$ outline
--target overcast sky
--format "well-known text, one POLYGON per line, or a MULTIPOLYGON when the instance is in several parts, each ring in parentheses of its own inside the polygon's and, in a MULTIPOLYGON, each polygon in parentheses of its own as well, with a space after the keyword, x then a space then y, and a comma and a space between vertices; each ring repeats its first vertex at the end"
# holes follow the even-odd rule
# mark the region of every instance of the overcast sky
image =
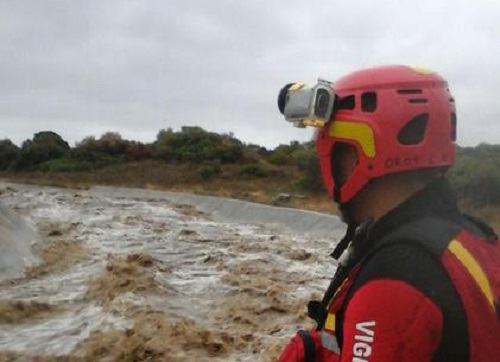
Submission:
POLYGON ((40 130, 54 130, 72 145, 88 135, 98 136, 107 131, 118 131, 124 138, 149 142, 154 141, 159 130, 168 127, 178 130, 182 125, 197 125, 211 131, 232 132, 242 141, 271 147, 294 140, 308 140, 313 131, 296 129, 284 122, 276 107, 276 94, 283 84, 293 81, 315 83, 318 77, 334 80, 345 73, 364 67, 385 64, 413 64, 432 68, 448 79, 458 107, 458 139, 460 145, 475 145, 481 142, 500 143, 500 3, 496 0, 423 0, 419 1, 391 0, 308 1, 236 0, 159 0, 2 0, 0 8, 0 138, 9 138, 18 144, 40 130))

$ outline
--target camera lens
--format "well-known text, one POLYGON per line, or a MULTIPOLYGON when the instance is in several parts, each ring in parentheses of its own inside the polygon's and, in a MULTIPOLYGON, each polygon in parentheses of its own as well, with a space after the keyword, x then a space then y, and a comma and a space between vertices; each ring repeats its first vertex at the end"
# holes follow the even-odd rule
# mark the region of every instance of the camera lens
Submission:
POLYGON ((315 115, 322 118, 326 118, 328 110, 328 108, 330 100, 330 96, 327 90, 323 89, 318 89, 320 90, 317 90, 316 98, 315 111, 315 115))

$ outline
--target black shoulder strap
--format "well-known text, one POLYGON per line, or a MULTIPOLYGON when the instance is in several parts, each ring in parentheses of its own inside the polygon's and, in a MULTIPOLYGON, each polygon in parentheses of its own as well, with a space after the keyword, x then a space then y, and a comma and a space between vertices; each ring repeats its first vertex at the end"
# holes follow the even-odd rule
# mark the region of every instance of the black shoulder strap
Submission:
POLYGON ((334 296, 336 291, 347 277, 349 273, 348 269, 339 264, 338 268, 334 276, 331 280, 329 285, 321 301, 313 300, 309 301, 307 306, 308 312, 308 316, 315 321, 317 325, 316 329, 319 330, 323 329, 325 323, 328 315, 328 306, 331 300, 334 296))
POLYGON ((462 215, 467 224, 471 226, 479 233, 484 237, 486 241, 493 242, 498 240, 498 236, 495 232, 493 228, 480 218, 466 214, 462 215))
POLYGON ((482 238, 486 241, 491 242, 498 240, 498 237, 490 226, 482 220, 476 217, 464 214, 460 220, 452 220, 441 217, 432 216, 420 218, 410 222, 396 229, 384 237, 378 242, 376 247, 372 248, 366 257, 370 257, 381 249, 386 247, 395 243, 408 243, 418 247, 422 247, 436 257, 440 258, 450 243, 461 230, 466 229, 482 238))
POLYGON ((408 243, 417 246, 422 247, 436 257, 440 257, 447 247, 449 243, 463 228, 460 224, 443 218, 429 217, 425 217, 417 219, 397 228, 378 241, 376 246, 370 250, 363 260, 364 262, 382 249, 396 243, 408 243))
MULTIPOLYGON (((353 258, 348 258, 343 263, 339 261, 337 269, 321 301, 312 300, 308 304, 308 316, 317 323, 317 330, 321 330, 323 327, 328 315, 328 306, 335 294, 356 264, 358 261, 353 258)), ((372 219, 368 219, 359 225, 353 223, 349 224, 346 233, 331 255, 334 259, 339 260, 342 253, 346 250, 350 243, 354 243, 360 239, 365 239, 368 232, 373 222, 372 219)))

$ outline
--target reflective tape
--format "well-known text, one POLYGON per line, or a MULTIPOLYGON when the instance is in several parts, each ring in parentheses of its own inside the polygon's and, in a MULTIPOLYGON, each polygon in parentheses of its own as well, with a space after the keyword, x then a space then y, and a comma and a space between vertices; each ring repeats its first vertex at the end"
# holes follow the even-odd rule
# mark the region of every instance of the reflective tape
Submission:
POLYGON ((480 265, 476 260, 472 254, 457 240, 454 240, 449 244, 448 248, 452 254, 456 257, 469 273, 478 286, 490 305, 495 309, 495 303, 492 291, 487 277, 485 273, 480 265))
POLYGON ((320 334, 322 345, 324 348, 337 354, 340 354, 340 349, 336 336, 325 331, 321 331, 320 334))
POLYGON ((331 313, 329 313, 326 320, 324 329, 334 332, 335 330, 336 322, 336 318, 335 314, 331 313))

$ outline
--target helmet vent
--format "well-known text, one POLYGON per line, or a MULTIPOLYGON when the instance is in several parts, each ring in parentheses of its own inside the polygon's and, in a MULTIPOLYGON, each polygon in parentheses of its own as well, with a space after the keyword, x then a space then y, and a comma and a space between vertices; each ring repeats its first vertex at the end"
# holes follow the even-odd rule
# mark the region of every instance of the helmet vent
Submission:
POLYGON ((455 101, 454 97, 452 96, 450 91, 449 88, 446 88, 446 90, 449 96, 449 101, 450 103, 454 103, 455 101))
POLYGON ((398 95, 399 94, 406 95, 418 94, 422 94, 423 91, 420 89, 399 89, 401 90, 397 90, 398 95))
POLYGON ((361 99, 361 107, 363 112, 366 112, 371 113, 375 111, 377 107, 377 94, 374 92, 366 92, 362 94, 361 99))
POLYGON ((429 113, 423 113, 416 116, 407 122, 405 126, 401 129, 398 135, 398 140, 400 144, 407 145, 414 145, 418 144, 423 141, 429 117, 429 113))
POLYGON ((409 102, 411 104, 420 104, 427 103, 427 99, 423 98, 420 98, 416 99, 410 99, 409 102))
POLYGON ((451 128, 452 132, 451 137, 452 137, 452 141, 456 141, 457 131, 457 117, 455 112, 452 112, 451 115, 451 128))
POLYGON ((339 99, 339 101, 337 109, 353 110, 355 107, 355 99, 354 95, 350 95, 343 98, 339 99))

